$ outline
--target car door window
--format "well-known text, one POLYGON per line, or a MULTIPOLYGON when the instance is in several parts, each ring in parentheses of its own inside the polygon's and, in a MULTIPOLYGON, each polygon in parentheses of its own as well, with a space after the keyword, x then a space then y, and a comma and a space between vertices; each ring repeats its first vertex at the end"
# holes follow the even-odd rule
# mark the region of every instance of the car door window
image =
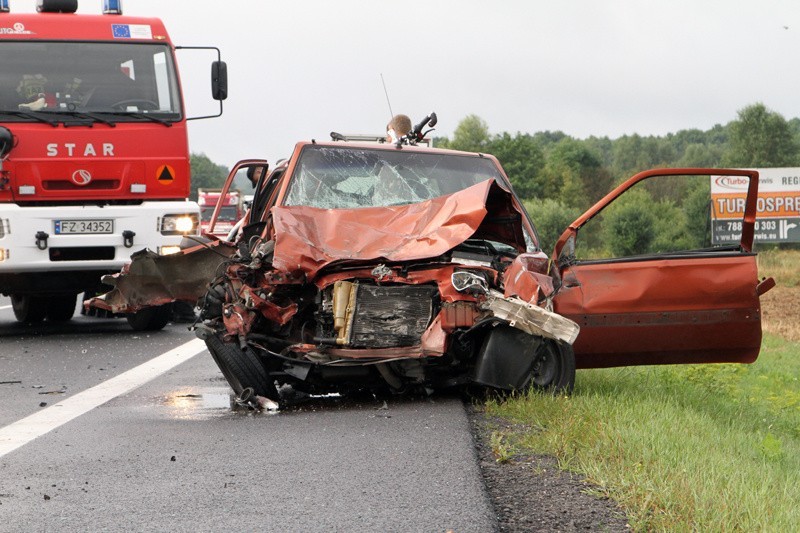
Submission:
POLYGON ((684 253, 724 251, 738 248, 741 235, 744 198, 735 197, 712 200, 709 176, 663 176, 638 182, 607 206, 581 228, 576 240, 574 261, 589 261, 644 257, 663 254, 670 255, 684 253))

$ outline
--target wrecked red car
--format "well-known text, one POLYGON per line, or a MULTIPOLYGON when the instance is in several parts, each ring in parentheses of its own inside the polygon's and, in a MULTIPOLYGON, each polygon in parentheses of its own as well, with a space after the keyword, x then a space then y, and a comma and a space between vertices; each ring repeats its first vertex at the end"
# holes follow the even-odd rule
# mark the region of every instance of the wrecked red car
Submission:
MULTIPOLYGON (((538 389, 571 391, 577 368, 670 363, 751 362, 757 357, 761 338, 759 295, 770 288, 772 280, 759 282, 752 245, 758 173, 738 170, 677 169, 643 172, 626 181, 565 230, 550 258, 541 248, 536 230, 495 157, 485 155, 396 144, 308 142, 298 143, 289 160, 262 176, 256 185, 252 206, 230 242, 214 240, 165 258, 143 251, 121 275, 105 280, 116 288, 91 304, 117 312, 178 300, 195 301, 200 295, 201 321, 195 328, 232 388, 238 395, 278 400, 281 386, 313 394, 383 388, 398 392, 476 384, 504 390, 538 389), (693 198, 710 175, 736 175, 750 181, 740 235, 723 244, 685 250, 689 237, 663 235, 626 255, 582 249, 576 236, 585 232, 589 241, 603 232, 586 227, 603 216, 627 190, 662 178, 685 180, 662 187, 664 194, 693 198), (685 178, 700 178, 700 187, 686 185, 685 178)), ((676 217, 701 201, 671 201, 658 208, 676 217)), ((266 171, 266 161, 239 162, 229 177, 257 166, 266 171)), ((698 242, 708 240, 709 227, 698 232, 698 242)))

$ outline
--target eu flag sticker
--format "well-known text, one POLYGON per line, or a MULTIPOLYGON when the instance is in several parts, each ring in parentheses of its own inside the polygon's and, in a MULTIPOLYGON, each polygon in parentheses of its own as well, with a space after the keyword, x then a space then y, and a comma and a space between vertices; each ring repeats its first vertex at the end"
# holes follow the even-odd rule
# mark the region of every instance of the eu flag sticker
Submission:
POLYGON ((114 38, 131 38, 131 35, 129 25, 125 24, 112 24, 112 33, 114 38))

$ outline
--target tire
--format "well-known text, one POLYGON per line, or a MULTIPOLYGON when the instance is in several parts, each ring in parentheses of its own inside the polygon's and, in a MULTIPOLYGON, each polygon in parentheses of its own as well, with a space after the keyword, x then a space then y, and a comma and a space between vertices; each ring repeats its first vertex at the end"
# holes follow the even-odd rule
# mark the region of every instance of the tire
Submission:
POLYGON ((274 382, 270 378, 260 360, 250 348, 242 350, 237 343, 225 342, 217 335, 209 335, 205 340, 209 351, 231 387, 237 396, 241 396, 243 391, 248 388, 252 388, 256 395, 264 397, 279 403, 279 395, 274 382))
POLYGON ((171 304, 166 304, 161 306, 145 308, 135 313, 125 315, 129 324, 134 331, 158 331, 164 328, 171 318, 171 304))
POLYGON ((70 320, 74 314, 77 299, 77 295, 58 295, 50 299, 47 305, 47 310, 46 312, 47 320, 51 322, 65 322, 70 320))
POLYGON ((47 300, 39 296, 11 294, 11 299, 12 307, 15 317, 19 322, 28 323, 39 323, 43 321, 47 314, 47 300))
POLYGON ((555 394, 562 393, 571 394, 574 388, 576 369, 574 353, 571 346, 566 343, 549 339, 545 339, 536 353, 528 387, 541 391, 551 392, 555 394))

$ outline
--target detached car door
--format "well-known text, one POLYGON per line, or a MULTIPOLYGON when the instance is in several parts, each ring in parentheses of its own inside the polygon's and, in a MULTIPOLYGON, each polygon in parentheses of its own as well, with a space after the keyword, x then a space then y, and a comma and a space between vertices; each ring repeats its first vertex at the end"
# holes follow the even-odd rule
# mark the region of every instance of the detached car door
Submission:
POLYGON ((753 250, 758 180, 757 171, 688 168, 653 170, 639 173, 615 189, 569 226, 558 240, 553 255, 560 277, 560 287, 553 301, 555 311, 576 321, 582 328, 574 346, 577 368, 677 363, 752 362, 758 357, 761 340, 760 295, 774 285, 772 278, 759 283, 756 256, 753 250), (711 199, 711 180, 729 184, 730 193, 711 199))

